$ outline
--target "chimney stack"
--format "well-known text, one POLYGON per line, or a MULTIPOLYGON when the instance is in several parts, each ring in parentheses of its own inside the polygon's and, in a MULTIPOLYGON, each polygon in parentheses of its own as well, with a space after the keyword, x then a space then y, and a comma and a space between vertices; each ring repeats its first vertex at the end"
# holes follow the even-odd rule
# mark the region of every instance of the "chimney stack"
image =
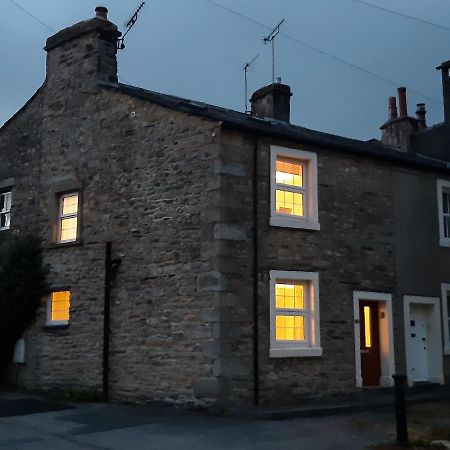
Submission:
POLYGON ((102 6, 98 6, 95 10, 96 14, 96 18, 98 18, 104 20, 108 20, 107 16, 108 12, 108 10, 107 8, 102 6))
POLYGON ((416 115, 418 122, 418 126, 419 130, 423 130, 423 129, 427 128, 426 121, 426 111, 425 104, 423 103, 418 103, 417 106, 416 115))
POLYGON ((60 31, 47 39, 45 49, 47 53, 47 69, 46 78, 49 85, 57 86, 61 89, 65 89, 85 85, 95 86, 97 81, 117 83, 117 40, 121 35, 117 27, 107 19, 108 9, 99 5, 95 10, 96 16, 88 20, 80 22, 60 31))
POLYGON ((401 118, 406 117, 408 116, 407 109, 406 87, 399 87, 398 89, 399 103, 399 117, 401 118))
POLYGON ((398 117, 397 108, 397 101, 395 96, 391 96, 393 97, 389 97, 389 119, 394 119, 398 117))
POLYGON ((251 115, 258 117, 265 117, 287 122, 290 122, 290 98, 292 95, 290 86, 281 83, 281 79, 277 78, 276 83, 263 87, 254 92, 250 100, 251 106, 251 115))
POLYGON ((396 148, 400 151, 411 151, 411 136, 421 127, 425 128, 425 108, 423 104, 418 105, 417 119, 409 116, 408 117, 406 87, 398 87, 398 96, 399 112, 397 112, 397 101, 396 97, 389 97, 389 116, 387 121, 381 126, 382 134, 381 142, 384 145, 396 148))

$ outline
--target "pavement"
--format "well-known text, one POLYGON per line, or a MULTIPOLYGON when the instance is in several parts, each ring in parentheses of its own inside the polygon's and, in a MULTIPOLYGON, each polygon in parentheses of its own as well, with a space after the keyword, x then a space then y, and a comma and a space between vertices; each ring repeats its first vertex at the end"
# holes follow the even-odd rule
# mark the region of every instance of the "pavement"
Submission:
MULTIPOLYGON (((268 420, 280 420, 305 417, 317 417, 336 414, 364 412, 365 411, 375 411, 392 410, 395 405, 395 395, 394 388, 379 388, 371 390, 363 390, 354 395, 336 396, 330 398, 308 399, 302 401, 301 404, 297 404, 286 406, 267 406, 242 409, 230 409, 224 412, 228 416, 242 417, 268 420)), ((444 399, 450 399, 450 387, 436 384, 426 384, 404 390, 406 403, 410 405, 436 401, 444 399)))
POLYGON ((331 416, 295 418, 273 421, 247 417, 235 417, 213 416, 171 408, 164 408, 96 403, 72 403, 60 404, 42 396, 16 392, 0 392, 0 449, 17 450, 56 450, 125 449, 166 450, 231 449, 242 450, 259 449, 263 450, 286 449, 318 450, 323 449, 343 450, 364 449, 371 445, 393 441, 395 427, 393 410, 373 411, 370 405, 358 413, 343 411, 338 415, 331 416))

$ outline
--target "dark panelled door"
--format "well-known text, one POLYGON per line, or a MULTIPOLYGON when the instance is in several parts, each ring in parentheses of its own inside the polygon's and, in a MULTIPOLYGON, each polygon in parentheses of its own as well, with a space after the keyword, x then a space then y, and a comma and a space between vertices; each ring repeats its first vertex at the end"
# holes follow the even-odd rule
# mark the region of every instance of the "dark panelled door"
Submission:
POLYGON ((378 315, 378 303, 369 301, 361 301, 359 306, 360 322, 360 341, 361 363, 361 370, 363 386, 379 386, 381 373, 380 350, 379 334, 378 315))

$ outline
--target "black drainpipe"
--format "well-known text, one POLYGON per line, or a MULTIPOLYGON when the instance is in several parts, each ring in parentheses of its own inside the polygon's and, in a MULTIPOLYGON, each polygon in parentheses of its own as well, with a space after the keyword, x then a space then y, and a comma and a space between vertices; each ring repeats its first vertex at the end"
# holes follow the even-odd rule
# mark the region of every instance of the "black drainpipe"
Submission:
POLYGON ((253 360, 254 372, 253 376, 254 386, 254 402, 255 406, 259 405, 259 341, 258 318, 258 138, 254 135, 253 146, 253 360))
POLYGON ((103 370, 102 375, 103 379, 102 383, 104 401, 109 401, 109 363, 110 331, 110 301, 112 272, 111 274, 112 263, 111 256, 112 242, 106 242, 105 263, 105 273, 104 296, 104 312, 103 335, 103 370))

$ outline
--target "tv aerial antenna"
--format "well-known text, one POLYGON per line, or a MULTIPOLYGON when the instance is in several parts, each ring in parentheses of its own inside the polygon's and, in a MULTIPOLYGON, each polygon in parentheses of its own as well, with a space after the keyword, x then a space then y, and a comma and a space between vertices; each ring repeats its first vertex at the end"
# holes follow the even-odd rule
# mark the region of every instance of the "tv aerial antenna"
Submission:
POLYGON ((251 66, 254 62, 259 56, 259 54, 257 54, 250 62, 246 62, 244 66, 244 72, 245 92, 245 113, 249 113, 248 102, 248 71, 251 66))
POLYGON ((280 32, 280 27, 285 20, 286 19, 282 19, 280 23, 274 28, 270 34, 263 39, 264 43, 268 44, 270 41, 272 45, 272 82, 275 83, 275 38, 280 32))
POLYGON ((117 44, 117 48, 120 49, 124 49, 125 47, 124 40, 126 36, 135 24, 137 22, 138 16, 141 10, 144 6, 145 5, 145 1, 143 1, 136 10, 129 20, 124 24, 125 28, 125 32, 123 33, 122 37, 118 39, 117 44))

